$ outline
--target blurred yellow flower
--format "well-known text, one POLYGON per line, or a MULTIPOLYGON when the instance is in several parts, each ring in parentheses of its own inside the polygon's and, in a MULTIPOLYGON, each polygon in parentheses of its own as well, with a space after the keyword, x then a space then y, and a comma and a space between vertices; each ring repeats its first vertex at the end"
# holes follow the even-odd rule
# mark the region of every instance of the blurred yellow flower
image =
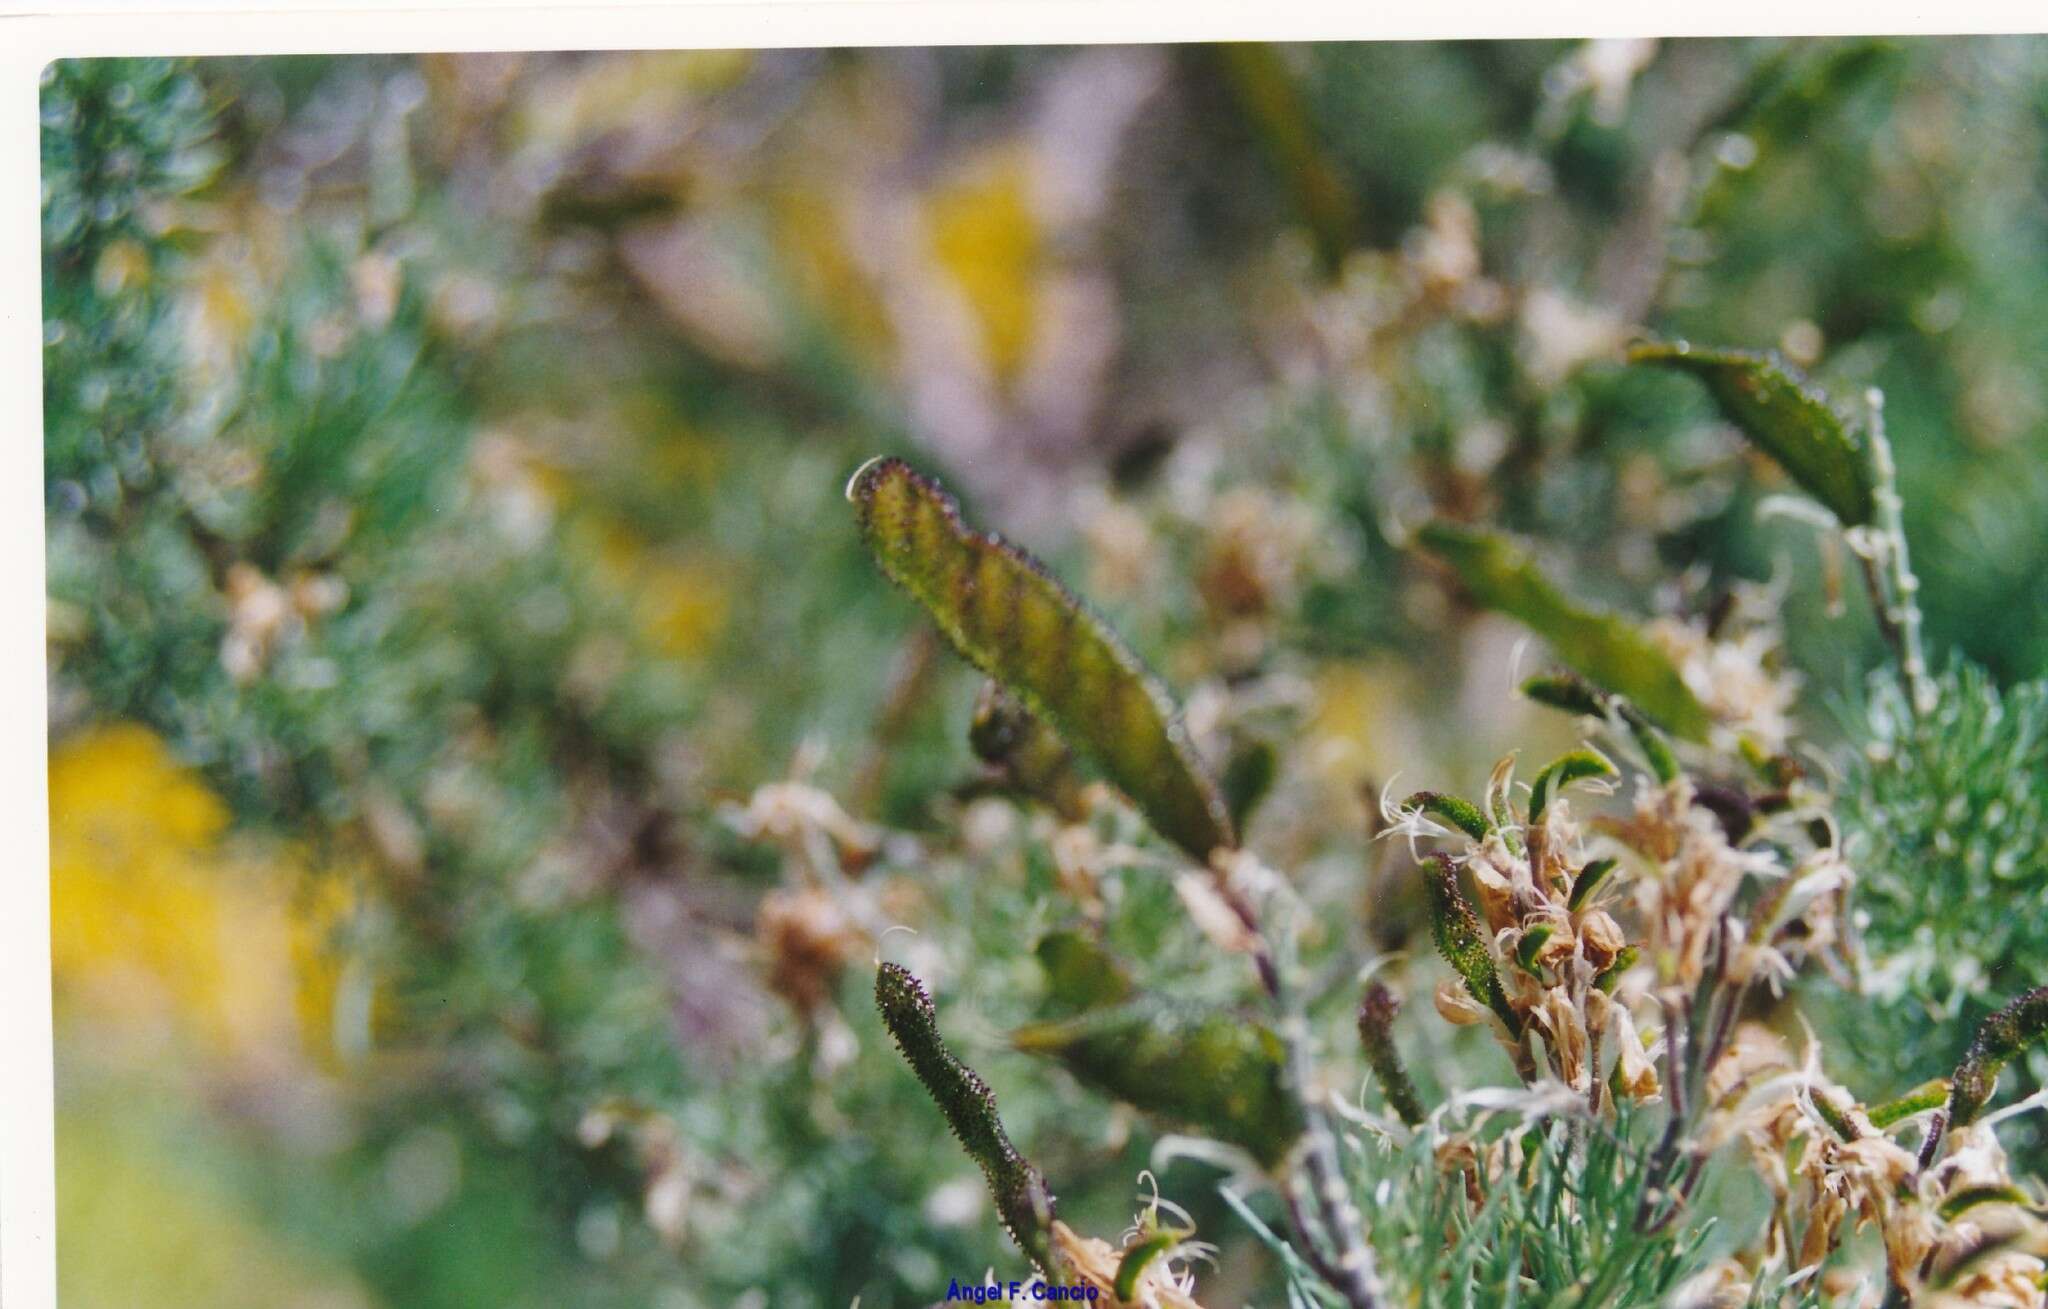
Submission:
POLYGON ((926 221, 933 257, 964 294, 982 333, 987 358, 998 380, 1007 385, 1019 374, 1033 347, 1039 307, 1039 282, 1044 273, 1045 241, 1032 204, 1027 158, 1013 150, 980 160, 934 190, 926 202, 926 221))
POLYGON ((871 279, 862 271, 846 241, 841 221, 846 205, 812 187, 793 185, 775 188, 771 215, 780 254, 796 286, 820 318, 870 366, 887 366, 895 340, 886 309, 871 279))
MULTIPOLYGON (((331 874, 309 879, 292 860, 259 861, 229 854, 220 840, 230 818, 224 804, 145 727, 116 723, 84 732, 53 749, 50 768, 52 960, 60 1026, 85 1025, 97 1034, 194 1042, 209 1054, 271 1061, 331 1053, 337 999, 346 993, 344 963, 329 946, 334 927, 353 908, 345 878, 331 874)), ((354 1011, 370 1014, 358 982, 354 1011)))
POLYGON ((655 563, 642 582, 638 613, 643 630, 658 651, 672 658, 699 658, 706 654, 726 625, 730 597, 721 569, 706 560, 655 563))
POLYGON ((1308 736, 1316 742, 1315 758, 1326 778, 1341 788, 1350 788, 1371 775, 1386 713, 1402 689, 1384 670, 1356 664, 1339 664, 1320 671, 1316 679, 1315 707, 1308 728, 1308 736))
POLYGON ((638 630, 657 653, 672 659, 695 660, 706 656, 727 625, 730 606, 729 564, 708 555, 677 556, 664 553, 620 521, 588 517, 577 522, 572 539, 595 573, 597 584, 629 598, 638 630))

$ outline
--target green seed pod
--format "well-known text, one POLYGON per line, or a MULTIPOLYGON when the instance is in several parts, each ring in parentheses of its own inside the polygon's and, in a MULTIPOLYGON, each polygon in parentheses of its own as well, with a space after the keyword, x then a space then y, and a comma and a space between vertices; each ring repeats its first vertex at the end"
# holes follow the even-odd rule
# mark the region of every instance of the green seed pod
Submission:
POLYGON ((1196 755, 1166 691, 1105 623, 1058 583, 1036 559, 1000 539, 967 527, 952 496, 896 458, 880 458, 860 468, 847 487, 865 541, 883 572, 920 603, 955 650, 1017 697, 1130 797, 1158 831, 1204 865, 1215 849, 1235 847, 1236 839, 1220 790, 1196 755))
POLYGON ((1269 1169, 1282 1162, 1305 1127, 1300 1105, 1287 1089, 1284 1050, 1274 1031, 1237 1013, 1140 1000, 1061 1021, 1031 1024, 1013 1033, 1013 1044, 1021 1050, 1053 1057, 1081 1082, 1158 1117, 1242 1147, 1269 1169))

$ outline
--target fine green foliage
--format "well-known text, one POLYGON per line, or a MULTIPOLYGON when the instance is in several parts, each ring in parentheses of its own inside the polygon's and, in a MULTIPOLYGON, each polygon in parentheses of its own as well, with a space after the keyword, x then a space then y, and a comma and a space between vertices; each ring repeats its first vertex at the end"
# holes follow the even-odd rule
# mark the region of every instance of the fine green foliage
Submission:
POLYGON ((1184 1125, 1240 1147, 1269 1168, 1278 1164, 1300 1136, 1304 1125, 1299 1105, 1286 1088, 1284 1051, 1272 1030, 1238 1013, 1142 999, 1069 1019, 1026 1025, 1011 1035, 1016 1048, 1056 1059, 1080 1082, 1172 1123, 1184 1125))
POLYGON ((1157 830, 1200 862, 1234 842, 1230 818, 1218 787, 1194 752, 1164 689, 1118 637, 1028 555, 995 537, 967 528, 952 497, 898 459, 881 458, 863 466, 848 485, 864 538, 882 569, 920 603, 959 653, 1015 693, 1093 761, 1139 806, 1157 830))
POLYGON ((2032 990, 1989 1016, 1979 1027, 1953 1077, 1949 1102, 1950 1123, 1960 1126, 1972 1123, 1994 1093, 1999 1073, 2010 1060, 2038 1043, 2048 1031, 2048 986, 2032 990))
POLYGON ((1804 489, 1850 528, 1870 523, 1877 513, 1868 454, 1825 397, 1790 365, 1776 355, 1735 350, 1698 348, 1683 342, 1638 344, 1628 352, 1631 362, 1660 364, 1688 372, 1702 380, 1727 418, 1761 449, 1770 455, 1804 489))
POLYGON ((1421 544, 1450 563, 1475 602, 1523 622, 1549 643, 1558 658, 1599 686, 1628 698, 1652 719, 1681 738, 1703 740, 1711 723, 1707 713, 1667 654, 1624 617, 1588 607, 1568 597, 1544 576, 1530 556, 1500 535, 1439 521, 1424 526, 1418 535, 1421 544))
POLYGON ((1859 729, 1865 743, 1850 755, 1838 809, 1847 849, 1859 874, 1856 905, 1869 918, 1863 930, 1866 953, 1880 965, 1868 970, 1865 985, 1888 1017, 1878 1031, 1848 1025, 1843 1033, 1879 1085, 1908 1086, 1955 1066, 1972 1031, 2013 994, 2048 982, 2039 946, 2048 930, 2048 685, 2036 682, 2000 689, 1981 669, 1959 660, 1936 678, 1939 696, 1933 713, 1916 718, 1897 679, 1885 674, 1874 679, 1859 729))
MULTIPOLYGON (((1680 1237, 1641 1231, 1636 1218, 1649 1180, 1645 1149, 1625 1124, 1590 1126, 1545 1122, 1520 1133, 1494 1178, 1475 1177, 1473 1165, 1439 1171, 1422 1142, 1379 1162, 1375 1170, 1407 1182, 1387 1192, 1387 1204, 1374 1214, 1375 1243, 1400 1284, 1423 1289, 1420 1302, 1436 1309, 1491 1309, 1516 1304, 1592 1309, 1622 1309, 1665 1304, 1673 1291, 1707 1264, 1712 1225, 1702 1225, 1680 1237), (1472 1187, 1484 1196, 1475 1206, 1472 1187)), ((1799 1302, 1764 1299, 1756 1302, 1790 1307, 1799 1302)))
POLYGON ((883 962, 876 972, 875 995, 878 1010, 907 1062, 936 1103, 959 1141, 982 1170, 1003 1222, 1013 1239, 1043 1272, 1055 1268, 1048 1242, 1054 1202, 1040 1171, 1016 1151, 998 1115, 993 1092, 979 1075, 954 1057, 937 1030, 935 1006, 919 981, 900 965, 883 962))
POLYGON ((202 189, 214 176, 224 153, 214 135, 215 112, 193 72, 172 60, 86 61, 53 62, 45 72, 42 100, 42 243, 46 473, 60 507, 111 514, 154 479, 149 443, 174 392, 180 345, 174 319, 176 277, 187 261, 165 207, 202 189))

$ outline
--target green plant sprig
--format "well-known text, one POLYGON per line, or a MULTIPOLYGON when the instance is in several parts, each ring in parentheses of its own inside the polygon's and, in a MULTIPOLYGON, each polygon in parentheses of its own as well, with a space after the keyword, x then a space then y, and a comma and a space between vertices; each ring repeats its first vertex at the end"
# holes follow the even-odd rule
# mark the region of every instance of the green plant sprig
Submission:
POLYGON ((875 989, 877 1009, 907 1062, 943 1114, 956 1137, 983 1171, 1001 1219, 1013 1239, 1044 1276, 1051 1277, 1057 1271, 1049 1234, 1055 1214, 1053 1197, 1041 1172, 1014 1148, 999 1117, 993 1092, 979 1075, 951 1054, 937 1028, 935 1007, 923 986, 905 967, 886 962, 878 966, 875 989))

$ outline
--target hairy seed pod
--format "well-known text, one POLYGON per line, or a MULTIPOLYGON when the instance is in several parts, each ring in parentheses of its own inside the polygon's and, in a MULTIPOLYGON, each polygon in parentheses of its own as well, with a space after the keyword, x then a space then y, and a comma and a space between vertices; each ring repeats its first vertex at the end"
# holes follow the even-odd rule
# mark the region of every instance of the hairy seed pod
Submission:
POLYGON ((1379 1080, 1388 1104, 1404 1123, 1412 1127, 1420 1125, 1426 1116, 1421 1100, 1393 1041, 1392 1024, 1400 1009, 1400 999, 1384 984, 1376 980, 1369 984, 1360 1005, 1357 1020, 1361 1043, 1369 1065, 1379 1080))
POLYGON ((1430 856, 1426 876, 1434 938, 1439 952, 1464 981, 1470 994, 1500 1017, 1511 1036, 1519 1038, 1523 1026, 1500 985, 1479 921, 1458 883, 1457 866, 1448 854, 1438 853, 1430 856))
POLYGON ((1957 1128, 1971 1123, 1994 1093, 1998 1074, 2009 1060, 2026 1049, 2048 1031, 2048 985, 2028 992, 1984 1020, 1954 1075, 1950 1101, 1950 1123, 1957 1128))
POLYGON ((876 975, 876 1003, 884 1022, 912 1069, 940 1109, 957 1138, 984 1173, 1003 1223, 1016 1243, 1047 1277, 1054 1273, 1049 1234, 1054 1215, 1053 1198, 1041 1173, 1015 1150, 999 1118, 993 1093, 980 1076, 952 1055, 938 1032, 934 1005, 920 982, 902 966, 883 962, 876 975))

